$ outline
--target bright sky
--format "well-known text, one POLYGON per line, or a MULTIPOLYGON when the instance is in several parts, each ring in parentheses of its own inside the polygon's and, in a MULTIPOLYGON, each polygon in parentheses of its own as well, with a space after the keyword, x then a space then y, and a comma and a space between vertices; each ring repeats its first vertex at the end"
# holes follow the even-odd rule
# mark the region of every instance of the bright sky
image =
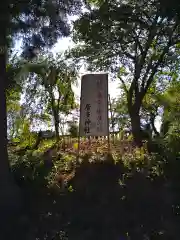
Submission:
MULTIPOLYGON (((68 48, 73 46, 73 42, 72 42, 71 38, 65 38, 60 40, 59 40, 55 45, 52 50, 52 51, 54 54, 57 53, 67 50, 68 48)), ((116 81, 109 80, 109 93, 112 99, 118 96, 120 92, 118 88, 119 83, 116 81)), ((79 100, 80 94, 80 77, 78 80, 78 87, 74 86, 74 91, 76 95, 78 98, 79 100)), ((80 71, 80 76, 85 73, 87 72, 85 70, 82 66, 82 69, 80 71)))
MULTIPOLYGON (((70 37, 68 38, 64 38, 59 40, 52 49, 52 52, 55 54, 61 52, 62 52, 68 49, 68 48, 73 46, 73 43, 70 37)), ((115 81, 111 80, 113 79, 109 79, 109 93, 111 98, 117 98, 120 93, 120 89, 118 88, 120 83, 121 82, 115 81)), ((77 99, 79 100, 80 96, 80 77, 78 80, 78 86, 73 86, 74 91, 77 99)), ((155 122, 155 125, 158 131, 159 131, 161 123, 161 118, 159 117, 158 116, 155 122)), ((15 49, 16 51, 20 50, 21 46, 21 42, 19 40, 16 44, 15 49)), ((79 75, 81 76, 82 74, 86 73, 84 68, 82 66, 82 68, 79 75)))
MULTIPOLYGON (((52 50, 53 53, 56 53, 61 52, 67 49, 68 48, 73 46, 73 42, 72 42, 71 38, 65 38, 60 40, 56 43, 56 44, 52 50)), ((116 81, 109 79, 109 93, 111 98, 117 98, 120 93, 120 91, 118 87, 120 83, 116 80, 116 81)), ((74 86, 74 90, 75 94, 79 100, 80 94, 80 79, 78 79, 78 87, 74 86)), ((160 130, 161 120, 160 116, 159 118, 158 116, 155 122, 155 125, 158 131, 160 130)), ((80 75, 85 73, 85 70, 82 68, 80 75)))

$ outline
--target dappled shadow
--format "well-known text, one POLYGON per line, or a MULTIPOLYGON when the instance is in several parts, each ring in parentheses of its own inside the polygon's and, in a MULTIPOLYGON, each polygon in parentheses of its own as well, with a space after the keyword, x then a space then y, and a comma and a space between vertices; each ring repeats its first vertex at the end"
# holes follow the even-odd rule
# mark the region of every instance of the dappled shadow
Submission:
POLYGON ((105 160, 88 161, 89 157, 84 157, 83 162, 76 167, 76 173, 69 181, 67 187, 64 191, 58 191, 58 188, 37 189, 31 192, 30 208, 29 215, 30 217, 29 230, 30 239, 53 239, 84 240, 105 239, 110 240, 131 239, 135 240, 148 239, 178 239, 174 234, 171 212, 171 201, 168 200, 170 195, 165 186, 165 181, 162 176, 153 177, 149 172, 137 171, 137 169, 130 169, 125 168, 122 162, 114 163, 113 159, 109 158, 105 160))

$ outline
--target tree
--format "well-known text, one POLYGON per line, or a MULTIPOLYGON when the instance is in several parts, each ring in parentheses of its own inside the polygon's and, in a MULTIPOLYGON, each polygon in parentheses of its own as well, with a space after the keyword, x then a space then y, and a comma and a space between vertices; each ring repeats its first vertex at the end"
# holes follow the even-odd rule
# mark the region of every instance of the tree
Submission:
POLYGON ((7 77, 6 90, 6 97, 7 111, 8 137, 12 139, 13 138, 18 135, 18 127, 20 120, 19 116, 20 114, 21 107, 20 102, 22 92, 23 80, 21 77, 21 65, 19 59, 16 55, 10 57, 9 62, 6 66, 7 77))
POLYGON ((156 128, 155 123, 156 118, 159 116, 159 109, 161 106, 159 103, 158 98, 162 93, 163 92, 161 86, 159 89, 155 82, 149 88, 144 98, 142 103, 141 114, 141 119, 144 123, 144 128, 148 130, 148 127, 150 131, 149 133, 151 134, 150 138, 151 140, 153 136, 159 136, 160 134, 156 128))
POLYGON ((19 201, 17 201, 17 190, 12 183, 12 180, 10 175, 8 159, 7 148, 6 146, 7 142, 7 138, 6 105, 6 92, 5 92, 7 80, 6 71, 6 41, 7 31, 8 19, 6 15, 8 11, 8 0, 4 4, 0 3, 0 60, 0 80, 1 84, 0 91, 0 112, 1 116, 0 120, 1 138, 0 136, 1 141, 0 148, 1 157, 0 164, 1 165, 0 170, 0 189, 1 193, 0 206, 0 212, 1 218, 0 216, 1 225, 0 230, 1 238, 4 238, 3 233, 9 217, 15 213, 11 210, 14 210, 14 204, 17 209, 19 206, 19 201), (10 199, 14 198, 14 202, 11 203, 10 199))
POLYGON ((95 70, 109 70, 114 74, 118 76, 126 93, 129 114, 131 119, 132 131, 136 144, 142 146, 142 137, 140 124, 141 120, 140 113, 143 100, 148 90, 154 81, 160 81, 155 78, 158 73, 162 71, 171 69, 177 58, 178 45, 180 38, 179 32, 180 22, 177 14, 173 14, 170 19, 165 13, 165 10, 159 1, 154 0, 148 1, 147 0, 137 1, 129 0, 125 2, 113 1, 102 1, 90 1, 90 8, 74 23, 74 41, 79 43, 79 46, 74 49, 73 55, 78 58, 83 59, 89 64, 89 68, 95 70))
POLYGON ((111 99, 111 109, 110 126, 112 131, 115 131, 113 130, 118 129, 118 131, 121 131, 128 128, 130 131, 130 121, 127 109, 127 104, 126 95, 124 91, 122 91, 121 96, 116 99, 111 99))
POLYGON ((25 70, 31 74, 33 80, 27 89, 27 95, 31 88, 34 93, 34 98, 37 102, 37 92, 40 97, 39 105, 42 107, 44 102, 44 113, 50 113, 53 117, 57 141, 59 141, 60 113, 69 114, 71 110, 75 108, 75 102, 74 93, 72 89, 72 84, 76 82, 77 72, 76 66, 72 63, 68 63, 61 54, 55 59, 49 56, 47 58, 39 60, 39 62, 35 63, 29 63, 25 64, 25 70))
MULTIPOLYGON (((159 136, 159 132, 157 130, 155 126, 155 121, 157 116, 159 116, 159 107, 162 107, 162 105, 159 100, 158 101, 160 95, 162 95, 162 88, 160 89, 154 85, 155 86, 151 86, 145 96, 142 103, 141 112, 140 110, 141 118, 141 124, 140 122, 142 133, 142 139, 151 140, 153 136, 159 136)), ((118 126, 119 131, 124 131, 122 130, 128 129, 131 133, 131 122, 130 117, 128 113, 128 107, 126 95, 126 92, 121 89, 122 91, 120 97, 116 99, 116 100, 112 105, 113 113, 113 117, 115 125, 118 126)))
POLYGON ((78 136, 78 124, 75 122, 69 122, 69 127, 68 131, 71 137, 77 138, 78 136))
POLYGON ((80 0, 73 0, 61 1, 44 0, 46 1, 38 0, 26 1, 9 0, 9 7, 6 11, 9 24, 10 31, 8 33, 9 46, 11 46, 16 39, 20 37, 23 39, 23 56, 29 58, 33 58, 37 54, 37 50, 41 49, 45 47, 50 47, 57 42, 58 38, 64 36, 68 36, 70 33, 70 25, 68 22, 68 15, 76 15, 80 12, 82 4, 80 0))
POLYGON ((159 104, 163 109, 162 123, 161 128, 161 136, 164 137, 168 134, 168 132, 173 130, 179 126, 179 121, 180 109, 179 105, 180 101, 180 87, 179 76, 178 79, 175 80, 171 82, 171 83, 168 87, 165 92, 158 96, 157 100, 159 104))
MULTIPOLYGON (((1 193, 0 206, 1 223, 4 223, 0 226, 4 231, 5 219, 6 218, 13 215, 12 209, 15 209, 19 202, 17 199, 17 195, 13 184, 11 178, 8 160, 7 149, 7 124, 6 101, 6 88, 8 80, 6 69, 6 65, 8 61, 7 56, 14 40, 20 37, 23 37, 24 43, 24 56, 32 59, 35 55, 35 50, 51 46, 56 42, 59 36, 67 36, 69 33, 69 27, 67 23, 67 15, 79 11, 80 7, 80 1, 76 0, 62 1, 24 1, 8 0, 0 3, 0 84, 0 127, 1 132, 0 137, 1 141, 0 148, 1 157, 0 166, 0 183, 1 181, 0 190, 1 193)), ((7 232, 11 232, 8 228, 7 232)), ((2 240, 6 237, 2 236, 2 240)))
POLYGON ((8 135, 9 139, 12 139, 16 137, 18 132, 17 125, 19 114, 19 112, 21 108, 19 101, 20 99, 19 93, 16 91, 10 90, 8 91, 7 108, 7 119, 8 135))

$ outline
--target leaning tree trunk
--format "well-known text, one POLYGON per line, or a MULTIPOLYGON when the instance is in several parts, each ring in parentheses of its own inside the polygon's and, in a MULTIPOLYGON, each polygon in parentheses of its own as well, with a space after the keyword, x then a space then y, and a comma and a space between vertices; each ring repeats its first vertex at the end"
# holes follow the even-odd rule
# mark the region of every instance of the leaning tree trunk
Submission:
MULTIPOLYGON (((18 188, 14 182, 11 174, 8 160, 7 145, 7 124, 6 101, 6 86, 7 82, 6 69, 7 43, 7 37, 6 39, 8 29, 9 21, 9 16, 8 1, 1 1, 0 4, 0 239, 9 239, 6 234, 10 233, 11 231, 12 224, 11 220, 16 216, 20 209, 20 193, 18 188), (5 234, 6 236, 2 235, 5 234)), ((15 220, 18 221, 18 219, 15 220)))
POLYGON ((56 141, 59 142, 60 138, 59 133, 59 127, 60 123, 59 118, 59 106, 56 106, 55 97, 54 99, 52 88, 49 91, 49 92, 51 99, 51 109, 54 121, 55 133, 56 137, 56 141))
POLYGON ((55 110, 53 111, 54 123, 55 128, 56 140, 59 141, 60 140, 59 131, 59 116, 57 111, 55 110))

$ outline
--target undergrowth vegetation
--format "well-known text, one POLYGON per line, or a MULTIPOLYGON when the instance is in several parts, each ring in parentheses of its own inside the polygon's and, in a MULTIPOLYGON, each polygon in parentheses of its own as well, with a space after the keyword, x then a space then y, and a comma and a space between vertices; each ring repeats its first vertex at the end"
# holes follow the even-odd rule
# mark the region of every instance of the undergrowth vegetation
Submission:
POLYGON ((179 185, 178 181, 179 177, 178 172, 173 179, 171 174, 177 166, 174 159, 174 164, 168 162, 171 158, 170 146, 167 141, 161 145, 162 151, 164 155, 154 153, 149 154, 145 145, 140 149, 135 147, 132 152, 127 152, 122 155, 117 152, 107 153, 98 153, 93 151, 82 154, 77 159, 77 155, 64 152, 59 146, 52 141, 43 141, 38 150, 32 151, 27 151, 23 157, 17 155, 16 151, 9 148, 9 154, 11 162, 11 167, 15 180, 23 191, 24 197, 26 201, 25 211, 28 216, 28 221, 24 223, 26 231, 23 236, 27 235, 31 239, 46 239, 50 240, 61 239, 75 240, 110 239, 116 240, 123 239, 178 239, 178 209, 179 195, 175 194, 179 192, 174 187, 179 185), (169 168, 173 166, 173 171, 169 168))

